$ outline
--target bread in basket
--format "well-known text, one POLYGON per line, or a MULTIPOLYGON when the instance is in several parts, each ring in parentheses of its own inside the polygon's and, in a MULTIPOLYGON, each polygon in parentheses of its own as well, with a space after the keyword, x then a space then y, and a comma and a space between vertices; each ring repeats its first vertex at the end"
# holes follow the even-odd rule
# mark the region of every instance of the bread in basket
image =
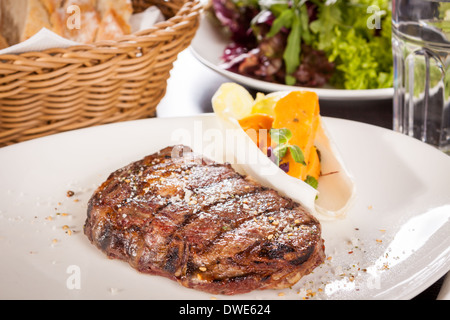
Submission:
POLYGON ((114 122, 152 117, 156 115, 156 107, 165 94, 168 79, 174 62, 181 51, 188 47, 199 25, 202 6, 198 0, 191 1, 185 0, 132 0, 133 13, 139 13, 151 6, 157 6, 167 19, 148 29, 111 40, 97 41, 91 44, 79 45, 64 49, 51 49, 41 52, 32 52, 15 55, 0 55, 0 147, 60 132, 114 122))

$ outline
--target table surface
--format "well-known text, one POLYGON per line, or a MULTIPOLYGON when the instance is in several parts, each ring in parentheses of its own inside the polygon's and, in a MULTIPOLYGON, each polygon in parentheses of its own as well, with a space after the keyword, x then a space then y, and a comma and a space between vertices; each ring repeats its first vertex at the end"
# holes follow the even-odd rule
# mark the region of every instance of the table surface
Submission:
MULTIPOLYGON (((167 91, 166 95, 157 107, 157 117, 170 117, 189 116, 212 112, 211 99, 213 95, 222 83, 231 81, 205 66, 196 59, 188 48, 180 54, 171 72, 171 76, 168 82, 167 91), (182 105, 179 104, 182 99, 182 105)), ((328 117, 332 117, 353 120, 386 128, 392 129, 392 99, 369 101, 320 101, 321 115, 328 117)), ((444 277, 413 299, 419 300, 435 300, 438 295, 444 279, 444 277)), ((257 93, 254 90, 247 88, 253 94, 257 93)))

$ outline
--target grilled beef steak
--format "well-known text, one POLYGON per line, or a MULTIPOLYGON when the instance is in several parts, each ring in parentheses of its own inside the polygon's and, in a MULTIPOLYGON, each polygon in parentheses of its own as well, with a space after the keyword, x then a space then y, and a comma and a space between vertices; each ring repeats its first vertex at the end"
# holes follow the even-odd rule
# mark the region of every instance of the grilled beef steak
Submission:
POLYGON ((261 185, 239 174, 229 164, 218 164, 192 152, 188 147, 176 146, 167 148, 114 172, 94 193, 89 203, 84 232, 92 243, 111 258, 124 260, 140 272, 164 276, 176 281, 184 286, 212 293, 229 295, 249 292, 256 289, 278 289, 291 286, 324 261, 324 248, 319 222, 298 204, 261 185))

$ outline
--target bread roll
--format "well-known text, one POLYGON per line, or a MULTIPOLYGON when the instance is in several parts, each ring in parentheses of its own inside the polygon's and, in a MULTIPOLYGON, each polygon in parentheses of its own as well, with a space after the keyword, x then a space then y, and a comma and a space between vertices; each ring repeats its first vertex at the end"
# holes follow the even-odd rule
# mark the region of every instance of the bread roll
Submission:
POLYGON ((131 0, 0 0, 0 29, 8 44, 16 44, 29 38, 45 27, 63 37, 79 43, 91 43, 97 40, 111 40, 131 32, 130 19, 133 12, 131 0))
POLYGON ((5 38, 0 34, 0 50, 5 48, 9 47, 9 46, 5 38))
POLYGON ((120 16, 125 23, 129 23, 130 18, 133 13, 133 9, 132 5, 131 0, 97 0, 97 7, 101 16, 104 17, 109 13, 111 9, 119 16, 120 16))
POLYGON ((76 42, 83 43, 91 43, 95 41, 97 31, 100 25, 100 16, 96 8, 96 0, 67 0, 61 8, 53 12, 51 16, 52 30, 63 37, 76 42), (76 17, 77 11, 71 11, 71 6, 78 6, 80 15, 76 17), (76 25, 77 19, 79 19, 79 26, 76 25))
POLYGON ((63 0, 41 0, 41 1, 47 10, 50 16, 55 10, 56 10, 60 8, 62 6, 63 0))
POLYGON ((68 9, 67 8, 73 5, 79 6, 82 12, 87 9, 87 10, 91 10, 92 8, 97 9, 97 0, 67 0, 65 1, 64 2, 64 8, 68 9))
POLYGON ((47 11, 43 4, 38 0, 0 0, 1 12, 1 28, 3 36, 4 36, 9 44, 16 44, 29 38, 41 30, 43 27, 51 29, 50 19, 47 11))
POLYGON ((123 18, 117 14, 117 13, 114 9, 110 8, 104 15, 98 30, 96 41, 109 40, 113 40, 119 37, 131 33, 131 28, 129 24, 125 22, 123 18))

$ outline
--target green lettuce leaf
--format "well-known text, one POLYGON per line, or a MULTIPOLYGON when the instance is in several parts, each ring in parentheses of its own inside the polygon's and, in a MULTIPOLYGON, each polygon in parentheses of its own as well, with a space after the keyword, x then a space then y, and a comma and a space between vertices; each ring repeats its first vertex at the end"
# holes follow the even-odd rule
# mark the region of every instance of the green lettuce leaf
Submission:
POLYGON ((391 14, 388 0, 359 0, 355 1, 345 0, 339 0, 329 5, 320 2, 318 19, 309 24, 311 30, 316 36, 313 46, 325 52, 329 58, 336 66, 336 72, 331 81, 335 87, 347 89, 372 89, 393 87, 393 64, 391 44, 391 14), (378 22, 378 26, 374 26, 374 22, 378 22), (377 10, 379 15, 374 15, 377 10))

